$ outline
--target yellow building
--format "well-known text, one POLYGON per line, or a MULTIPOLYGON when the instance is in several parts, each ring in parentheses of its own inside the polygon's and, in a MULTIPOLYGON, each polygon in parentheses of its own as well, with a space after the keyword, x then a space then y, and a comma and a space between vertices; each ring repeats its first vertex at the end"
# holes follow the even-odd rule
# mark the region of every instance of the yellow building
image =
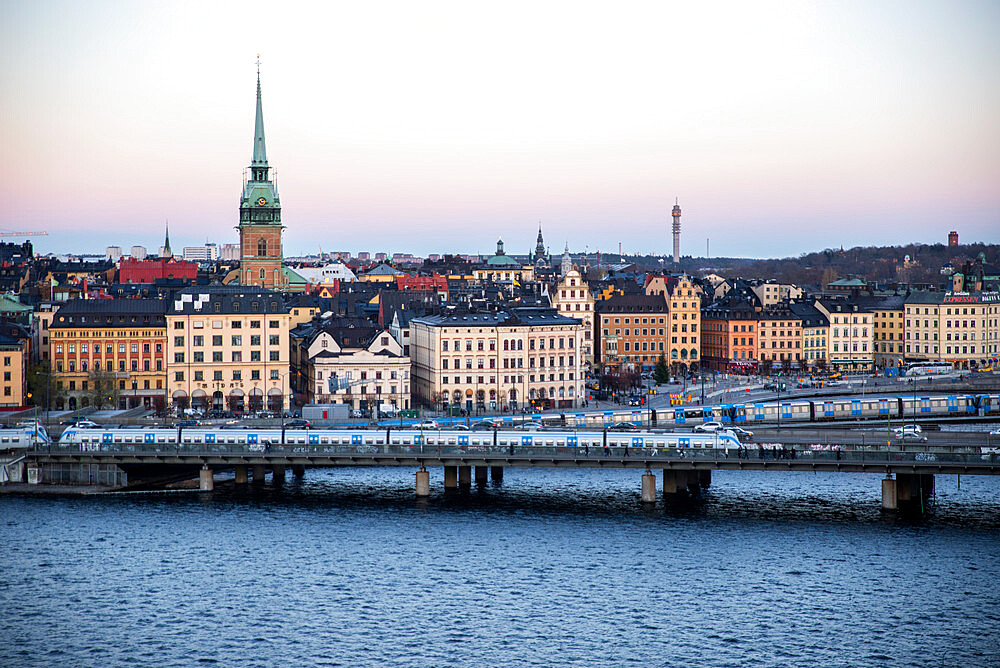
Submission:
POLYGON ((903 366, 905 354, 904 349, 905 332, 904 325, 904 297, 890 297, 875 303, 872 307, 874 319, 874 355, 876 367, 880 369, 889 368, 896 368, 903 366))
POLYGON ((835 371, 870 371, 874 369, 874 315, 868 309, 857 304, 839 300, 817 300, 814 305, 828 318, 830 325, 828 340, 828 363, 835 371))
POLYGON ((73 300, 62 305, 54 315, 48 329, 55 408, 72 410, 87 406, 125 408, 140 406, 161 409, 166 405, 166 333, 163 302, 158 300, 129 299, 125 300, 73 300))
POLYGON ((207 286, 188 288, 176 294, 166 313, 168 388, 171 403, 180 408, 190 407, 204 410, 256 411, 265 408, 274 411, 287 410, 290 405, 289 325, 290 317, 279 293, 250 286, 207 286))

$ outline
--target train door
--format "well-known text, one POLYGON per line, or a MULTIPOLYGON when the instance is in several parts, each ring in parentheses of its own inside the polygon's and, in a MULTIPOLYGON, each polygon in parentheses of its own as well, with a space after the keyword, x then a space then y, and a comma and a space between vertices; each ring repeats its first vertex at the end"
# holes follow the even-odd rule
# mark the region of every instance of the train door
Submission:
POLYGON ((765 419, 765 405, 761 404, 755 406, 755 421, 763 422, 765 419))
POLYGON ((860 400, 851 400, 851 416, 857 416, 861 415, 861 404, 860 400))
POLYGON ((782 402, 780 405, 781 417, 784 419, 791 419, 792 415, 792 404, 789 402, 782 402))
POLYGON ((878 400, 878 415, 889 415, 888 399, 883 398, 878 400))
POLYGON ((728 423, 732 421, 732 412, 733 406, 730 404, 723 404, 721 408, 721 413, 719 417, 719 421, 723 423, 728 423))
POLYGON ((958 412, 958 398, 955 396, 947 396, 947 412, 958 412))
POLYGON ((919 401, 920 411, 922 413, 929 413, 931 410, 930 404, 931 402, 930 397, 920 397, 919 401))
POLYGON ((733 407, 733 421, 738 423, 742 423, 746 421, 746 410, 744 404, 735 404, 733 407))
POLYGON ((612 425, 614 420, 613 413, 609 411, 605 411, 603 414, 604 424, 605 428, 606 428, 612 425))
POLYGON ((674 409, 674 420, 675 424, 682 425, 685 423, 685 410, 682 408, 674 409))

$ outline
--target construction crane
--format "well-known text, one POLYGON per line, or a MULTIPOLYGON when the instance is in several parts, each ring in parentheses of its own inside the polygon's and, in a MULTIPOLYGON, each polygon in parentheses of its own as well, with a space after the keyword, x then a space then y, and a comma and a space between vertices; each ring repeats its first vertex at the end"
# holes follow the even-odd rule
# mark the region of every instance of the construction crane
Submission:
POLYGON ((42 236, 47 236, 49 232, 43 231, 24 232, 6 231, 0 231, 0 237, 19 237, 42 236))

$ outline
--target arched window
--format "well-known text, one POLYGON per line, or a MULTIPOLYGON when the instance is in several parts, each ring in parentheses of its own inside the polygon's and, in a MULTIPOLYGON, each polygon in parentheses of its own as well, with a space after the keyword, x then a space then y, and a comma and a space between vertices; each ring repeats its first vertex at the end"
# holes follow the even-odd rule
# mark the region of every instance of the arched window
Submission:
POLYGON ((265 279, 265 271, 264 269, 260 269, 259 273, 259 277, 261 280, 265 279))
MULTIPOLYGON (((261 257, 265 257, 267 254, 267 241, 263 238, 259 238, 257 245, 257 256, 261 257)), ((263 278, 263 276, 260 277, 263 278)))

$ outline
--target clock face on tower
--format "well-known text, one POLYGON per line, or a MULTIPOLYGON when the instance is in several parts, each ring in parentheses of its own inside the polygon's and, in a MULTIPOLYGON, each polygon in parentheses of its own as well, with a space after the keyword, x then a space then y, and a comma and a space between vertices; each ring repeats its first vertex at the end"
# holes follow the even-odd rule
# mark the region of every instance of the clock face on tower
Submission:
POLYGON ((259 197, 257 201, 256 202, 258 206, 264 206, 267 202, 267 200, 263 197, 259 197))

